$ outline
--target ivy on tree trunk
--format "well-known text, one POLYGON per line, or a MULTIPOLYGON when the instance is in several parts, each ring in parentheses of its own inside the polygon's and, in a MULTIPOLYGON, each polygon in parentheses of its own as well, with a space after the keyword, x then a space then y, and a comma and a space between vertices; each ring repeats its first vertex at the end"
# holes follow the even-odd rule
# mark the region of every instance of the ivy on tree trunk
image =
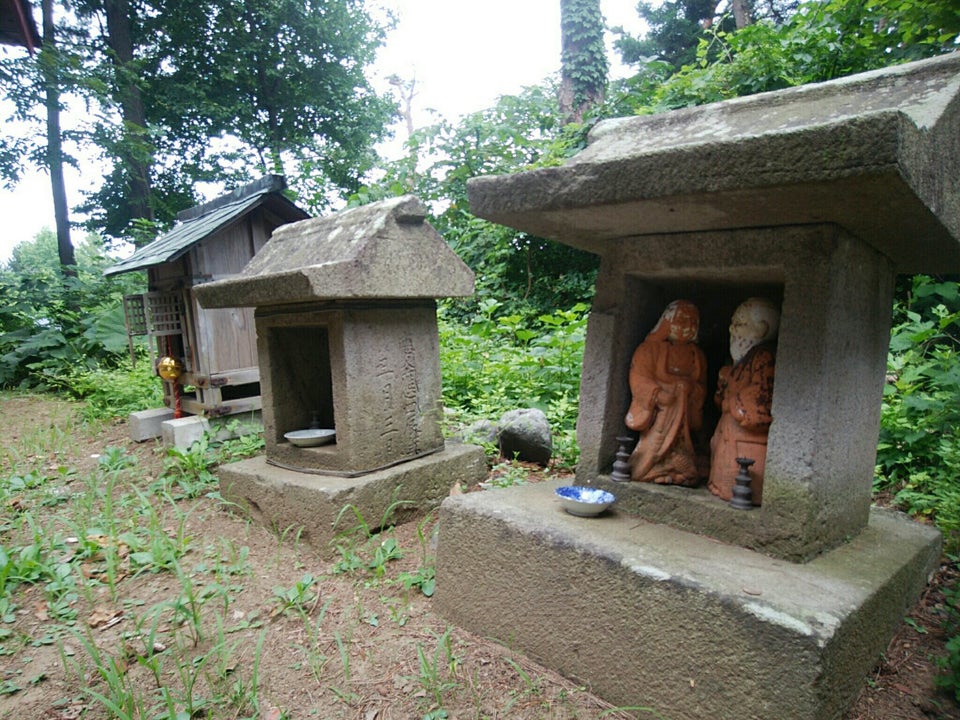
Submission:
POLYGON ((599 0, 561 0, 561 82, 559 94, 560 111, 565 123, 582 122, 584 114, 589 108, 603 101, 609 68, 604 45, 604 19, 600 9, 599 0))

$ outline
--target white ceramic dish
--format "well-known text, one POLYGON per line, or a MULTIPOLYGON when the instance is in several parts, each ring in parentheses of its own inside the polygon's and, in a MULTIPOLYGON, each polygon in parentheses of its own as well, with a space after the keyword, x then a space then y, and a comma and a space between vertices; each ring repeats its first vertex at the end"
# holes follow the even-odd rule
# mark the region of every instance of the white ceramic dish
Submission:
POLYGON ((570 514, 582 517, 594 517, 605 511, 616 499, 613 494, 601 489, 582 486, 564 486, 556 489, 556 493, 564 510, 570 514))
POLYGON ((323 445, 332 442, 335 438, 335 429, 305 429, 285 433, 284 436, 289 442, 298 447, 309 447, 323 445))

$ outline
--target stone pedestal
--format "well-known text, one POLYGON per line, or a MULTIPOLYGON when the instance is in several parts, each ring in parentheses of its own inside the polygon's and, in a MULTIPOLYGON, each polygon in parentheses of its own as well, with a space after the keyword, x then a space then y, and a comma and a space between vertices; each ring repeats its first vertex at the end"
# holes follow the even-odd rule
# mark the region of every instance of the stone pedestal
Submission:
POLYGON ((596 518, 573 517, 562 510, 553 492, 558 481, 448 498, 441 509, 435 602, 447 619, 478 635, 492 637, 575 680, 616 706, 648 707, 670 720, 825 720, 838 718, 855 696, 900 619, 939 561, 940 533, 889 511, 873 510, 866 528, 849 542, 805 564, 792 563, 637 518, 616 509, 596 518))
POLYGON ((477 446, 448 443, 444 449, 429 456, 399 464, 393 467, 351 478, 289 470, 269 464, 264 456, 222 466, 218 471, 222 496, 262 524, 281 534, 289 529, 320 552, 325 552, 336 534, 351 530, 357 522, 353 512, 346 512, 338 526, 337 521, 344 508, 352 505, 371 528, 380 528, 381 522, 396 523, 418 516, 435 507, 448 495, 453 484, 459 483, 464 487, 475 485, 486 476, 487 468, 483 449, 477 446))

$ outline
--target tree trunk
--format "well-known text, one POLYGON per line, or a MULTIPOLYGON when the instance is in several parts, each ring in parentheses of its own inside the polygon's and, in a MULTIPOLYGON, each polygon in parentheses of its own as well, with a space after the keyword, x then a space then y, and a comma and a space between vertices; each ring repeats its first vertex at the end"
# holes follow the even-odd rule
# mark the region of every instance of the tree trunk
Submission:
POLYGON ((731 5, 737 30, 742 29, 752 22, 749 0, 731 0, 731 5))
POLYGON ((123 163, 127 175, 128 195, 127 199, 131 218, 153 220, 154 216, 150 201, 151 192, 150 173, 153 155, 153 149, 147 135, 144 105, 133 65, 134 49, 131 14, 133 10, 127 0, 104 0, 107 24, 107 42, 113 54, 118 99, 124 126, 123 138, 118 153, 123 163))
POLYGON ((606 86, 608 66, 604 44, 604 22, 599 0, 561 0, 561 83, 559 93, 560 111, 565 123, 582 122, 585 112, 591 107, 602 102, 606 86))
POLYGON ((63 158, 60 122, 60 99, 52 0, 42 0, 43 49, 39 60, 45 85, 46 125, 47 140, 46 161, 50 174, 59 260, 64 276, 76 276, 76 265, 75 254, 70 235, 69 212, 67 203, 63 170, 63 158))

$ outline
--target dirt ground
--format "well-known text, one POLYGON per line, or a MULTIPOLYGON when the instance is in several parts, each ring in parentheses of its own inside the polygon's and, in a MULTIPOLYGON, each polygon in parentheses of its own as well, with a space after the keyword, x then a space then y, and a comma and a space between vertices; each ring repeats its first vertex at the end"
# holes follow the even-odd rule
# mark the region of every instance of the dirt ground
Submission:
MULTIPOLYGON (((431 598, 400 582, 429 561, 434 520, 406 524, 355 550, 358 557, 391 540, 403 555, 390 561, 383 577, 368 565, 349 572, 336 571, 336 557, 323 557, 288 535, 279 536, 223 509, 211 498, 181 500, 163 515, 164 531, 182 538, 189 548, 179 563, 188 580, 172 572, 135 573, 118 578, 112 588, 90 581, 73 601, 73 622, 51 617, 50 592, 41 583, 22 584, 12 595, 16 608, 0 627, 0 718, 47 718, 53 720, 113 717, 215 718, 252 717, 248 705, 227 702, 231 694, 255 696, 262 720, 305 718, 358 718, 362 720, 421 718, 658 718, 654 712, 616 710, 584 688, 499 645, 450 626, 434 613, 431 598), (193 676, 171 663, 151 668, 149 658, 169 658, 166 648, 174 643, 196 671, 197 685, 169 702, 168 708, 141 714, 134 706, 109 714, 94 693, 109 697, 110 682, 124 682, 128 697, 155 699, 161 685, 189 686, 193 676), (168 615, 147 612, 183 594, 186 587, 208 589, 215 579, 227 588, 204 607, 194 637, 168 615), (313 578, 305 603, 283 606, 277 599, 307 575, 313 578), (91 659, 91 650, 113 660, 114 675, 107 677, 91 659)), ((0 450, 0 480, 34 467, 56 476, 55 468, 71 468, 59 478, 66 492, 97 472, 98 457, 111 446, 137 458, 130 482, 144 489, 162 473, 163 452, 155 443, 132 444, 122 421, 92 428, 76 421, 76 406, 42 397, 0 394, 0 414, 6 427, 0 450)), ((947 561, 896 634, 845 720, 917 720, 960 718, 960 710, 948 695, 935 689, 938 658, 946 655, 944 587, 958 582, 958 570, 947 561)), ((0 543, 8 548, 23 541, 23 526, 16 537, 9 519, 15 513, 32 513, 48 527, 69 531, 70 504, 25 508, 32 496, 7 497, 0 543)))

